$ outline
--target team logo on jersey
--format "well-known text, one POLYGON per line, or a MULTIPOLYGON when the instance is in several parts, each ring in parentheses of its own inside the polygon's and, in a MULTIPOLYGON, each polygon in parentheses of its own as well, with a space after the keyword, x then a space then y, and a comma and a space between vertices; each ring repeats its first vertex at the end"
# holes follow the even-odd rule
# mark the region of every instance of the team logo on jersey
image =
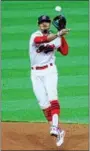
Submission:
POLYGON ((46 53, 46 54, 54 51, 55 45, 53 44, 49 45, 51 44, 44 45, 46 44, 41 44, 36 51, 38 53, 42 52, 46 53))

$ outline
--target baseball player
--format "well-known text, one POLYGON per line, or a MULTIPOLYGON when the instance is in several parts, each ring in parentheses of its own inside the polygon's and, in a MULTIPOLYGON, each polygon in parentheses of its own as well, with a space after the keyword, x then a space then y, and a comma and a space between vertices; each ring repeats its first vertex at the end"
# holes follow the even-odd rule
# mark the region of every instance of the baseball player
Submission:
POLYGON ((64 55, 67 55, 68 53, 68 45, 64 37, 69 31, 70 30, 65 28, 66 24, 66 20, 64 16, 61 15, 55 18, 54 17, 53 24, 58 30, 59 31, 55 34, 52 34, 50 31, 51 19, 47 16, 43 15, 38 18, 38 25, 39 29, 31 35, 29 43, 29 52, 31 64, 31 78, 33 89, 34 92, 40 106, 47 120, 50 124, 50 135, 51 135, 56 137, 56 145, 59 146, 64 142, 64 139, 65 133, 63 129, 62 131, 60 127, 59 129, 59 123, 60 105, 58 99, 57 85, 58 83, 58 72, 55 63, 55 52, 57 51, 64 55), (56 22, 59 21, 59 23, 56 22))

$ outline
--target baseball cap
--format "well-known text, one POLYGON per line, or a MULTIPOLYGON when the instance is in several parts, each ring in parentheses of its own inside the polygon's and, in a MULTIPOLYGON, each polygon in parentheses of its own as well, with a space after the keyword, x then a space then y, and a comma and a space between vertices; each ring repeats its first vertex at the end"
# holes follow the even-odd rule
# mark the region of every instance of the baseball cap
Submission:
POLYGON ((49 22, 50 24, 51 20, 49 16, 41 15, 43 16, 38 17, 38 24, 39 24, 45 21, 45 22, 49 22))

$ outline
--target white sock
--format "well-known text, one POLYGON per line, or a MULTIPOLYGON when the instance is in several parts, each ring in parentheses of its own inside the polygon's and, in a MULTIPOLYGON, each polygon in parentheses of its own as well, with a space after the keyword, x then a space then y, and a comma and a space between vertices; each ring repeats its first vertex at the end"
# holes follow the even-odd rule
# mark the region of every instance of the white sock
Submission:
POLYGON ((59 122, 58 115, 59 114, 54 114, 52 117, 52 125, 56 127, 58 127, 58 122, 59 124, 58 120, 59 122))

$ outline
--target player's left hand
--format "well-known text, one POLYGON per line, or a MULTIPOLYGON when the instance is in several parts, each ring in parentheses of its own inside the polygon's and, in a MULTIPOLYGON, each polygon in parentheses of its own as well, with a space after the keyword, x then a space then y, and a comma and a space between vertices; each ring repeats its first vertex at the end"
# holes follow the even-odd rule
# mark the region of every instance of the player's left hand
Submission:
POLYGON ((63 36, 69 33, 70 29, 63 29, 61 30, 57 33, 57 35, 58 37, 63 36))

